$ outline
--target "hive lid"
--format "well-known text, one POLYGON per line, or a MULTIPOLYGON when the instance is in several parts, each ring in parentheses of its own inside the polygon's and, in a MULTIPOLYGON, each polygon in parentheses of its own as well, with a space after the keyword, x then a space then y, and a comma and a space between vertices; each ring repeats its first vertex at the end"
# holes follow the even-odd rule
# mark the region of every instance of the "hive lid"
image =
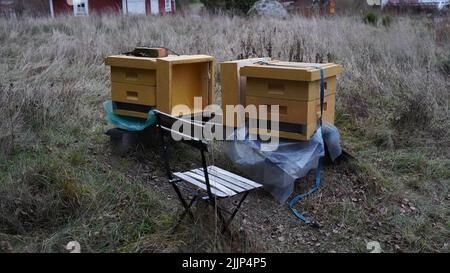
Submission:
POLYGON ((158 60, 165 61, 172 63, 179 64, 188 63, 205 62, 214 61, 214 57, 207 55, 179 55, 181 56, 173 55, 169 55, 171 56, 160 58, 158 58, 158 60))
POLYGON ((266 78, 287 80, 306 81, 313 81, 320 80, 320 68, 323 68, 325 78, 335 76, 343 72, 343 68, 341 65, 330 63, 323 64, 290 62, 271 61, 269 62, 254 64, 243 67, 240 72, 242 77, 243 76, 261 78, 266 78))
POLYGON ((213 61, 215 59, 211 56, 205 55, 179 55, 181 56, 174 55, 170 55, 167 57, 154 58, 144 57, 139 57, 124 55, 114 55, 108 56, 105 60, 105 64, 111 66, 127 67, 131 68, 150 69, 157 69, 157 60, 164 61, 176 64, 190 63, 201 62, 213 61))
POLYGON ((131 68, 150 69, 156 69, 156 64, 157 58, 139 57, 124 55, 111 55, 113 56, 108 56, 105 60, 105 64, 111 66, 127 67, 131 68))

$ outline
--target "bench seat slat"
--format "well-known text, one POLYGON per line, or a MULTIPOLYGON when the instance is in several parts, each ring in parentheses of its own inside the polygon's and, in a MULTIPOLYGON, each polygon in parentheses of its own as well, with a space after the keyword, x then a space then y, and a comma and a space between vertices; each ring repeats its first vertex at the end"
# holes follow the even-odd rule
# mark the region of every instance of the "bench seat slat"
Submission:
MULTIPOLYGON (((262 187, 262 185, 250 180, 217 167, 215 166, 209 166, 208 169, 209 179, 211 187, 211 193, 219 197, 230 197, 240 193, 252 190, 256 188, 262 187)), ((203 168, 198 168, 182 173, 178 172, 173 174, 177 177, 206 191, 207 188, 204 176, 203 168)))
MULTIPOLYGON (((182 173, 174 173, 174 175, 182 180, 192 184, 206 191, 207 189, 206 184, 204 184, 204 182, 199 181, 187 175, 185 175, 182 173)), ((211 188, 211 193, 219 197, 226 197, 229 196, 225 193, 221 191, 214 188, 211 188)))
MULTIPOLYGON (((214 181, 215 183, 219 183, 232 190, 238 193, 240 193, 245 191, 249 189, 247 189, 238 185, 234 184, 230 181, 225 180, 222 178, 217 176, 213 173, 212 172, 208 172, 209 177, 210 181, 214 181)), ((201 167, 201 169, 197 169, 190 171, 203 176, 203 170, 201 167)))
POLYGON ((262 187, 262 185, 253 181, 235 174, 217 167, 215 166, 212 166, 208 167, 209 171, 215 171, 224 175, 228 177, 232 178, 248 185, 252 186, 252 189, 262 187))
MULTIPOLYGON (((252 186, 237 179, 227 176, 220 172, 211 168, 211 167, 212 166, 208 167, 208 173, 213 176, 215 177, 219 177, 220 179, 228 181, 228 182, 233 184, 244 189, 246 191, 254 189, 255 187, 252 186)), ((201 167, 200 169, 196 169, 199 170, 203 170, 201 167)))
MULTIPOLYGON (((230 196, 236 195, 236 192, 223 185, 219 182, 209 177, 210 184, 212 188, 215 188, 222 192, 226 193, 229 197, 230 196)), ((192 171, 187 171, 189 172, 184 172, 183 174, 191 177, 197 180, 199 180, 206 184, 204 175, 202 174, 204 173, 199 174, 192 171)))

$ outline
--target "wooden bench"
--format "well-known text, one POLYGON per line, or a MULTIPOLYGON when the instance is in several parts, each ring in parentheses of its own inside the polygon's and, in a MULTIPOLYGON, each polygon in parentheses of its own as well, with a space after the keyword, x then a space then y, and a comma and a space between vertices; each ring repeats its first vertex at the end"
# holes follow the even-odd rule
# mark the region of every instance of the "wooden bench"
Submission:
POLYGON ((223 225, 223 232, 227 231, 230 224, 251 190, 263 187, 258 183, 228 171, 215 166, 208 166, 206 160, 206 155, 209 151, 209 143, 203 139, 203 130, 205 126, 202 122, 178 118, 156 110, 153 110, 156 115, 157 121, 157 127, 160 133, 163 146, 163 154, 166 171, 169 181, 173 187, 184 209, 178 220, 177 225, 183 220, 186 215, 194 218, 190 209, 196 200, 202 200, 206 202, 217 209, 217 214, 223 225), (168 149, 170 141, 165 140, 166 137, 178 138, 184 143, 193 147, 201 153, 202 167, 182 172, 172 172, 170 165, 168 149), (224 198, 229 198, 238 195, 243 195, 231 211, 218 205, 217 201, 224 198), (182 195, 182 189, 191 193, 194 196, 189 200, 182 195), (184 128, 191 128, 189 133, 173 129, 175 128, 184 128), (194 192, 189 190, 189 187, 182 186, 187 183, 198 190, 194 192), (225 219, 223 212, 231 215, 225 219))

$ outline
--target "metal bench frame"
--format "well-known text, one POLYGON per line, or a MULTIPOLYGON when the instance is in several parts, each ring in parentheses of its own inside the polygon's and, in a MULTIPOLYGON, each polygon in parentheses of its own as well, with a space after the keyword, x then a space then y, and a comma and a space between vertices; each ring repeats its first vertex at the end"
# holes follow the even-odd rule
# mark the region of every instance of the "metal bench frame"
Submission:
POLYGON ((250 192, 255 189, 263 186, 255 182, 214 166, 207 166, 206 155, 209 151, 209 144, 204 140, 203 135, 204 124, 190 120, 178 118, 156 110, 153 110, 156 116, 162 144, 164 163, 168 179, 180 201, 184 209, 178 220, 174 230, 188 214, 194 221, 194 216, 191 210, 192 205, 198 200, 204 201, 213 207, 217 209, 217 215, 223 225, 222 232, 229 231, 229 227, 232 221, 250 192), (165 136, 170 136, 173 134, 183 137, 182 142, 191 146, 200 151, 202 164, 202 168, 195 169, 185 172, 172 172, 170 165, 168 146, 169 141, 165 141, 165 136), (218 205, 217 200, 234 196, 242 194, 241 198, 231 211, 218 205), (172 129, 172 125, 177 121, 182 123, 187 126, 191 126, 191 130, 194 134, 186 134, 172 129), (190 200, 182 195, 182 189, 193 195, 190 200), (183 185, 183 183, 191 184, 198 189, 193 191, 183 185), (201 132, 200 137, 195 137, 195 132, 201 132), (225 219, 223 212, 231 215, 225 219))

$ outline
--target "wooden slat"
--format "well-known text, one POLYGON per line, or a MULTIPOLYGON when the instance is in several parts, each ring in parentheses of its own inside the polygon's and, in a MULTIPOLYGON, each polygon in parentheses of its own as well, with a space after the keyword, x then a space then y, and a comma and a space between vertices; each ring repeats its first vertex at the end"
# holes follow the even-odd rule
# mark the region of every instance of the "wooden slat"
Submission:
POLYGON ((129 68, 117 67, 113 66, 111 69, 111 81, 116 82, 130 84, 134 84, 150 86, 156 86, 156 70, 141 69, 133 68, 129 68))
MULTIPOLYGON (((220 191, 225 193, 229 196, 232 196, 237 194, 236 192, 228 188, 221 184, 216 181, 209 179, 211 187, 214 188, 218 189, 220 191)), ((204 175, 201 175, 191 171, 187 171, 189 172, 184 172, 183 174, 191 177, 197 180, 199 180, 205 183, 206 183, 205 180, 204 175)))
MULTIPOLYGON (((174 173, 174 177, 175 176, 185 181, 194 185, 206 191, 207 189, 206 184, 203 183, 187 175, 185 175, 182 173, 174 173)), ((221 191, 214 188, 211 188, 211 193, 219 197, 226 197, 229 196, 225 193, 221 191)))
POLYGON ((155 87, 143 85, 130 84, 122 83, 112 82, 111 87, 111 95, 112 101, 128 103, 143 105, 147 106, 156 104, 155 87))
MULTIPOLYGON (((245 189, 246 190, 251 190, 255 188, 255 187, 249 184, 245 183, 238 179, 228 176, 223 173, 211 168, 214 166, 209 166, 208 169, 208 173, 220 178, 220 179, 225 180, 237 186, 245 189)), ((202 168, 197 169, 200 170, 202 170, 202 168)))
POLYGON ((209 169, 209 173, 214 175, 223 179, 225 179, 231 183, 232 183, 240 187, 243 187, 247 191, 254 189, 255 187, 246 183, 243 182, 238 179, 233 178, 215 170, 209 169))
POLYGON ((180 64, 189 63, 187 64, 203 62, 214 61, 214 58, 208 55, 181 55, 179 56, 170 56, 162 58, 159 58, 159 61, 166 61, 171 63, 172 64, 180 64))
MULTIPOLYGON (((309 63, 304 67, 295 65, 295 63, 286 63, 282 64, 278 63, 270 63, 266 65, 257 64, 249 65, 244 67, 240 69, 241 76, 261 78, 282 79, 286 80, 305 81, 313 81, 320 80, 320 69, 313 67, 309 67, 309 63), (288 65, 289 64, 294 64, 294 66, 288 65)), ((322 66, 324 70, 324 77, 327 78, 335 76, 343 72, 343 67, 339 65, 335 64, 313 64, 322 66)), ((301 63, 298 65, 302 65, 301 63)))
POLYGON ((116 55, 114 56, 110 56, 105 59, 105 64, 110 66, 123 67, 133 68, 144 69, 149 69, 156 70, 157 68, 156 58, 150 58, 138 57, 122 55, 116 55))
MULTIPOLYGON (((240 193, 248 190, 248 189, 241 186, 237 185, 230 181, 224 180, 223 178, 216 176, 214 171, 209 173, 208 172, 210 181, 214 181, 215 183, 219 183, 232 190, 238 193, 240 193)), ((203 170, 202 168, 200 169, 191 170, 191 172, 197 173, 198 174, 203 175, 203 170)))
POLYGON ((140 118, 147 119, 148 117, 148 113, 137 112, 133 111, 129 111, 121 109, 114 109, 113 112, 118 115, 127 116, 135 117, 140 118))
POLYGON ((269 111, 273 111, 272 108, 268 111, 267 116, 262 116, 259 106, 264 105, 270 106, 275 105, 279 105, 279 121, 283 122, 299 124, 306 124, 313 123, 317 120, 315 109, 315 105, 318 103, 320 107, 320 100, 310 101, 299 101, 290 99, 286 99, 272 98, 262 97, 246 96, 246 106, 251 105, 255 105, 257 108, 257 117, 263 119, 272 118, 269 111))
MULTIPOLYGON (((235 191, 240 193, 249 190, 253 189, 254 188, 237 180, 233 179, 228 179, 231 177, 225 177, 217 172, 213 170, 209 169, 208 172, 211 181, 211 179, 212 179, 219 182, 221 184, 235 191)), ((203 168, 199 168, 191 171, 198 173, 203 173, 203 168)))
POLYGON ((227 171, 215 166, 211 166, 207 168, 209 168, 213 170, 223 174, 227 176, 235 179, 252 186, 255 188, 262 187, 262 185, 253 181, 240 176, 227 171))

